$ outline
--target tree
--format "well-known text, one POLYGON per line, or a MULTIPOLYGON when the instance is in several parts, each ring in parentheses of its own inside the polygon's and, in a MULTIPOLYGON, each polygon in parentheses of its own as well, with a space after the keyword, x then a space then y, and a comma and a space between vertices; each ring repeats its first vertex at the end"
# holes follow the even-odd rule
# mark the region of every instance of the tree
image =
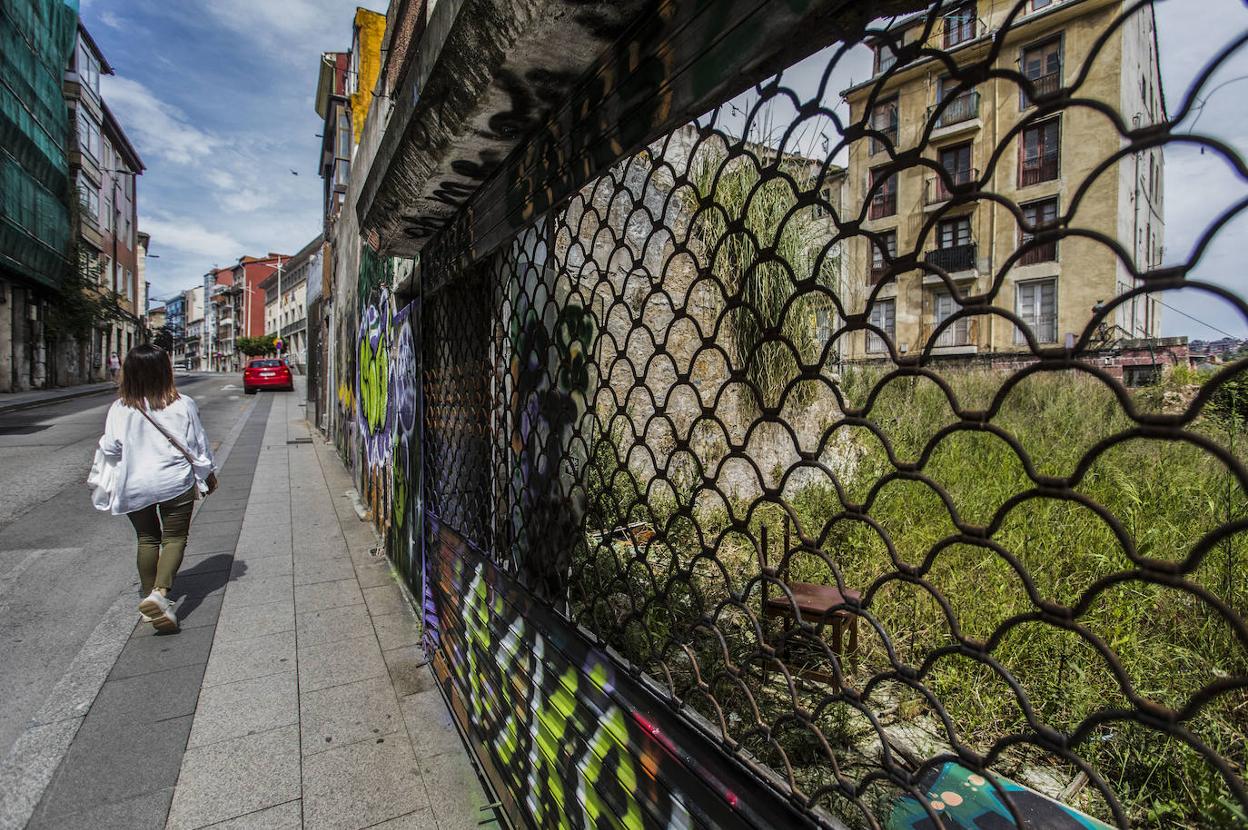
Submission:
POLYGON ((47 334, 54 340, 73 338, 86 341, 94 329, 102 323, 121 321, 127 316, 120 305, 119 296, 109 288, 101 284, 100 264, 97 257, 92 257, 81 243, 80 235, 77 231, 80 219, 80 207, 76 194, 70 201, 71 226, 74 230, 66 257, 66 265, 59 285, 56 301, 48 306, 46 321, 47 334))
POLYGON ((275 340, 275 335, 264 335, 257 337, 237 337, 235 343, 237 350, 250 357, 269 355, 276 353, 275 340))
POLYGON ((152 342, 159 347, 171 354, 174 349, 175 339, 173 331, 168 325, 164 325, 155 330, 152 337, 152 342))

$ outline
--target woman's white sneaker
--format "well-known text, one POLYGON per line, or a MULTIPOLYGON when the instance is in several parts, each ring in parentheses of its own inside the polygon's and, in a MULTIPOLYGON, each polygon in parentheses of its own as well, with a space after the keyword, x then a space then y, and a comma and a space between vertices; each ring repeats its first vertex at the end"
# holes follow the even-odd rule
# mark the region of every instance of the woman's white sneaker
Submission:
POLYGON ((154 617, 162 615, 172 605, 166 596, 154 590, 139 603, 139 611, 149 617, 154 617))
POLYGON ((174 603, 155 590, 139 603, 139 610, 146 620, 151 622, 157 631, 176 631, 178 627, 178 622, 174 609, 174 603))

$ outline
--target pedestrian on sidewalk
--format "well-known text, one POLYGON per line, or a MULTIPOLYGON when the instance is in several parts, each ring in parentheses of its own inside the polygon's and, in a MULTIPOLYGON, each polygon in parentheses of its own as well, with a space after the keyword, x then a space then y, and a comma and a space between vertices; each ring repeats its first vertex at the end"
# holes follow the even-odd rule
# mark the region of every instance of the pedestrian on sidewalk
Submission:
POLYGON ((141 588, 140 614, 159 631, 177 630, 178 622, 173 604, 167 596, 184 554, 195 499, 216 489, 214 460, 194 400, 177 392, 169 354, 156 345, 144 344, 129 350, 120 374, 119 397, 110 408, 89 482, 95 489, 94 501, 96 508, 117 515, 127 514, 137 534, 137 562, 141 588))
POLYGON ((108 362, 110 380, 117 381, 121 365, 118 354, 114 352, 110 354, 108 362))

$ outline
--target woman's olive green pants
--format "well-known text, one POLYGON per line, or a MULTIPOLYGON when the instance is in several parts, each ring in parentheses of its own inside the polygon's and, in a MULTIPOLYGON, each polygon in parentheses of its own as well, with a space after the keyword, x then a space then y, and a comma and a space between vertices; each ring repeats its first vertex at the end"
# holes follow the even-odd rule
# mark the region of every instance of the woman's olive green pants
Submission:
POLYGON ((141 587, 141 596, 148 596, 154 588, 170 589, 184 555, 195 497, 195 487, 176 497, 127 514, 137 534, 137 563, 141 587))

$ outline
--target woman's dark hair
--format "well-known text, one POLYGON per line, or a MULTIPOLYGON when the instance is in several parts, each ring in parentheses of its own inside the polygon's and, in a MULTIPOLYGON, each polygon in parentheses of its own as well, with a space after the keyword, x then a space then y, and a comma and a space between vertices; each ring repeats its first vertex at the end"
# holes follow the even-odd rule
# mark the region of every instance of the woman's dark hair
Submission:
POLYGON ((172 364, 168 355, 162 348, 152 344, 141 344, 131 349, 126 356, 120 373, 119 396, 123 404, 132 408, 160 410, 180 397, 175 386, 172 364))

